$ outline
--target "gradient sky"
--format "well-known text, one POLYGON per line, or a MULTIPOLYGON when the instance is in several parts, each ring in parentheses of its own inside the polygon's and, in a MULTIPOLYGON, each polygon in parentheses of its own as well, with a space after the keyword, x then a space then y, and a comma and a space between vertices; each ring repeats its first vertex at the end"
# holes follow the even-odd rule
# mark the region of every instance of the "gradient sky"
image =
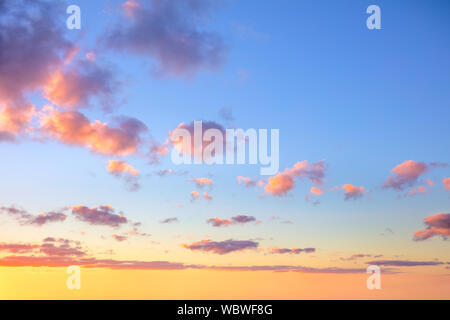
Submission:
POLYGON ((448 121, 450 117, 450 26, 448 1, 217 1, 193 0, 185 2, 149 1, 69 1, 81 7, 82 30, 67 30, 65 7, 60 1, 0 1, 0 212, 0 298, 284 298, 450 298, 449 262, 450 208, 450 132, 448 121), (195 120, 210 121, 215 128, 280 129, 280 173, 271 178, 259 175, 259 165, 173 165, 169 155, 154 150, 171 150, 170 132, 182 123, 188 125, 195 120), (65 265, 85 264, 86 277, 81 292, 74 293, 65 289, 65 265), (377 293, 367 290, 365 268, 370 264, 381 265, 387 284, 377 293), (381 30, 366 29, 367 7, 373 3, 381 7, 381 30), (158 293, 141 290, 139 283, 154 283, 157 278, 158 293), (127 287, 106 285, 118 273, 127 287), (276 193, 269 186, 279 180, 295 182, 295 186, 279 185, 276 193), (206 219, 217 217, 227 226, 216 227, 206 219), (238 223, 237 215, 246 216, 250 222, 238 223), (196 177, 211 184, 198 187, 196 177), (228 243, 235 251, 221 252, 228 243), (240 176, 256 185, 247 187, 240 176), (194 200, 190 192, 197 191, 201 196, 194 200), (232 291, 239 283, 240 293, 232 291), (204 191, 213 199, 203 198, 204 191))

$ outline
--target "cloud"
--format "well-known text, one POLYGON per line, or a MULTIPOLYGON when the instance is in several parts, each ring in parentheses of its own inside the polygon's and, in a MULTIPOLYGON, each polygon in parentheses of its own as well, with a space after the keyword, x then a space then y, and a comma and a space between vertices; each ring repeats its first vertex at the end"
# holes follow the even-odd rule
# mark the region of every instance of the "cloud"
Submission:
POLYGON ((235 120, 235 119, 232 113, 232 107, 230 106, 226 107, 224 107, 219 110, 219 115, 223 120, 231 122, 235 120))
POLYGON ((170 218, 165 219, 159 222, 162 224, 168 224, 180 222, 179 221, 177 217, 172 217, 170 218))
POLYGON ((183 1, 154 0, 142 2, 135 0, 128 0, 122 6, 123 12, 127 22, 119 25, 108 32, 104 37, 104 41, 108 47, 116 50, 135 54, 149 59, 155 62, 154 68, 157 75, 176 76, 184 75, 191 76, 202 70, 214 70, 223 64, 225 49, 222 39, 217 33, 205 31, 200 28, 201 22, 211 9, 211 1, 207 0, 183 1))
POLYGON ((213 199, 213 197, 206 192, 204 192, 203 195, 204 199, 205 199, 209 201, 213 199))
POLYGON ((39 251, 44 254, 49 256, 56 257, 60 256, 61 257, 76 257, 85 256, 86 252, 82 248, 79 242, 74 241, 65 239, 60 239, 53 242, 47 241, 41 244, 39 251))
POLYGON ((445 189, 448 190, 450 190, 450 177, 448 178, 444 178, 442 181, 443 184, 445 189))
POLYGON ((165 177, 171 175, 182 176, 187 174, 188 173, 187 171, 183 171, 177 172, 171 169, 167 169, 163 170, 160 170, 155 172, 155 174, 161 177, 165 177))
POLYGON ((86 252, 82 248, 79 242, 71 240, 65 239, 55 239, 50 237, 45 239, 42 244, 15 244, 0 243, 0 251, 4 251, 17 254, 32 253, 40 253, 50 257, 78 257, 85 256, 86 252))
POLYGON ((252 222, 256 222, 256 218, 252 216, 242 215, 238 215, 234 216, 230 219, 236 224, 244 224, 252 222))
POLYGON ((114 234, 113 233, 112 238, 119 242, 122 242, 127 240, 129 238, 126 236, 120 235, 114 234))
POLYGON ((375 260, 373 261, 368 261, 367 264, 371 265, 392 266, 405 267, 412 266, 410 267, 419 266, 433 266, 445 264, 443 262, 433 261, 419 261, 399 260, 375 260))
POLYGON ((183 247, 190 250, 195 251, 209 252, 221 255, 244 250, 249 249, 256 249, 260 245, 256 242, 250 240, 242 241, 234 240, 230 239, 230 240, 216 242, 211 240, 203 240, 189 244, 183 244, 183 247))
POLYGON ((196 191, 191 191, 191 200, 193 201, 200 197, 200 194, 196 191))
POLYGON ((207 219, 207 223, 212 225, 214 227, 218 227, 234 225, 241 225, 253 222, 257 222, 255 217, 251 216, 243 215, 237 215, 235 216, 234 216, 230 219, 223 219, 216 217, 207 219))
POLYGON ((91 122, 81 113, 77 111, 59 111, 52 110, 47 114, 42 115, 41 119, 41 132, 46 136, 52 137, 66 144, 82 146, 100 154, 124 156, 132 154, 136 152, 141 142, 141 134, 147 131, 147 127, 137 119, 124 117, 116 118, 117 126, 113 127, 108 124, 99 121, 91 122))
POLYGON ((345 192, 344 196, 346 201, 349 200, 355 200, 362 197, 366 192, 363 186, 355 186, 351 184, 346 184, 342 186, 342 188, 345 192))
POLYGON ((432 237, 437 236, 442 236, 442 238, 447 239, 448 236, 450 236, 450 213, 438 213, 438 214, 424 218, 424 222, 427 227, 423 230, 420 230, 414 233, 414 240, 417 241, 426 240, 432 237))
POLYGON ((124 180, 126 184, 128 190, 133 191, 137 191, 140 187, 138 181, 139 175, 139 171, 127 163, 126 161, 110 160, 107 166, 107 171, 115 177, 124 180))
POLYGON ((264 186, 265 182, 261 179, 257 181, 258 180, 253 180, 253 179, 248 177, 238 176, 237 178, 237 182, 239 185, 243 185, 246 187, 264 186))
POLYGON ((68 55, 74 50, 74 46, 66 38, 64 33, 66 28, 62 28, 64 15, 59 14, 64 11, 63 3, 59 3, 44 1, 25 1, 3 0, 1 4, 0 17, 0 50, 1 54, 0 65, 0 141, 14 141, 17 135, 27 130, 35 108, 26 97, 27 93, 40 89, 49 80, 51 76, 64 62, 68 55))
POLYGON ((64 222, 67 217, 64 213, 58 212, 52 212, 42 213, 37 215, 33 215, 24 210, 13 207, 0 207, 0 213, 8 214, 12 216, 22 225, 30 225, 41 226, 45 225, 49 223, 60 222, 64 222))
POLYGON ((118 227, 128 222, 127 218, 119 214, 114 214, 115 210, 109 205, 95 207, 91 209, 87 207, 83 206, 76 206, 72 208, 72 213, 78 220, 86 222, 92 225, 103 225, 113 227, 118 227))
POLYGON ((398 165, 393 169, 391 171, 394 175, 387 178, 387 179, 383 184, 383 188, 391 188, 397 190, 404 190, 405 188, 413 186, 417 181, 419 177, 428 171, 430 167, 434 167, 439 166, 435 163, 428 165, 424 162, 417 162, 412 160, 408 160, 398 165))
POLYGON ((313 186, 310 190, 311 194, 318 196, 322 195, 323 194, 323 190, 319 188, 313 186))
POLYGON ((12 253, 21 253, 19 254, 34 252, 38 247, 39 249, 39 245, 27 244, 14 244, 0 243, 0 252, 4 251, 12 253))
POLYGON ((93 61, 87 59, 78 61, 68 70, 60 70, 55 73, 48 82, 43 89, 45 98, 54 104, 66 108, 85 108, 90 107, 93 100, 99 101, 104 110, 110 110, 114 104, 113 94, 119 90, 119 84, 116 80, 112 71, 105 67, 101 67, 93 61))
POLYGON ((314 248, 303 248, 305 249, 299 248, 295 248, 289 249, 291 248, 271 248, 267 249, 267 251, 272 254, 293 254, 308 253, 312 253, 316 251, 316 249, 314 248))
POLYGON ((215 217, 213 218, 209 218, 207 219, 207 223, 212 225, 214 227, 219 227, 232 225, 233 223, 231 220, 218 218, 219 217, 215 217))
POLYGON ((384 255, 378 254, 379 255, 365 254, 354 254, 349 257, 345 258, 339 258, 343 261, 351 261, 359 259, 372 257, 375 258, 379 258, 383 256, 384 255))
POLYGON ((191 179, 196 185, 199 188, 203 188, 205 186, 209 186, 210 188, 213 184, 213 181, 211 179, 203 177, 204 178, 197 178, 191 179))
MULTIPOLYGON (((100 268, 118 270, 184 270, 189 269, 200 270, 239 271, 257 272, 261 271, 286 272, 310 273, 323 274, 366 274, 366 268, 343 268, 333 267, 319 268, 296 265, 261 265, 239 266, 212 266, 197 264, 188 264, 165 261, 151 261, 123 260, 88 258, 58 257, 36 256, 20 256, 15 255, 0 258, 0 266, 15 267, 66 267, 72 265, 78 265, 85 268, 100 268)), ((383 273, 395 273, 394 269, 383 269, 383 273)))
POLYGON ((409 190, 407 194, 410 196, 414 196, 418 194, 426 194, 427 192, 427 188, 423 186, 420 186, 416 187, 412 188, 414 189, 409 190))
POLYGON ((277 196, 284 196, 295 187, 295 182, 294 178, 301 180, 308 179, 315 184, 322 185, 326 170, 324 159, 315 163, 309 163, 306 160, 301 162, 297 162, 292 168, 288 168, 283 172, 279 173, 276 175, 268 178, 268 181, 264 188, 266 193, 271 194, 277 196))
MULTIPOLYGON (((196 152, 202 155, 202 159, 205 160, 203 156, 203 152, 205 149, 212 142, 204 141, 202 140, 201 144, 197 146, 194 142, 194 122, 188 123, 190 124, 181 123, 173 130, 169 131, 169 135, 168 140, 178 152, 180 154, 185 154, 189 155, 194 156, 196 152), (190 144, 187 142, 183 141, 183 137, 178 137, 176 134, 185 129, 189 134, 191 138, 190 144)), ((201 121, 201 131, 199 127, 199 133, 203 138, 203 133, 210 129, 215 129, 220 131, 223 135, 225 142, 226 136, 226 129, 221 125, 213 121, 201 121)))

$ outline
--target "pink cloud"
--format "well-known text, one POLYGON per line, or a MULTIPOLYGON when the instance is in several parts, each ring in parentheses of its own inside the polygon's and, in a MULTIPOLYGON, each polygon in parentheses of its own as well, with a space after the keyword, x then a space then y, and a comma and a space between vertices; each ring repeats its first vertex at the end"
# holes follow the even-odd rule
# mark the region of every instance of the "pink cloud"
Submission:
POLYGON ((417 186, 419 187, 414 187, 414 188, 408 191, 408 195, 413 196, 417 195, 418 194, 426 194, 427 192, 427 191, 426 187, 422 186, 417 186))
POLYGON ((450 213, 438 213, 438 214, 424 218, 424 222, 427 227, 423 230, 420 230, 414 233, 414 240, 417 241, 425 240, 435 236, 442 236, 445 240, 450 234, 450 213))
POLYGON ((408 160, 394 167, 391 171, 394 175, 389 177, 383 184, 383 188, 392 188, 398 190, 402 190, 415 184, 421 175, 427 172, 429 168, 424 162, 416 162, 412 160, 408 160))

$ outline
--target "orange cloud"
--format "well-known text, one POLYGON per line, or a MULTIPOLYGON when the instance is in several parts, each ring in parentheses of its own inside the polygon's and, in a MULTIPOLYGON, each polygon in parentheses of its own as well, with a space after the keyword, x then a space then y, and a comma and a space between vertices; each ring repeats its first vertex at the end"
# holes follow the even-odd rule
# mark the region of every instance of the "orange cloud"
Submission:
POLYGON ((195 178, 191 180, 195 182, 195 183, 198 188, 202 188, 207 185, 207 186, 211 186, 213 185, 213 181, 211 179, 203 177, 204 178, 195 178))
POLYGON ((311 187, 310 192, 315 195, 319 196, 323 194, 323 190, 319 188, 315 187, 311 187))
POLYGON ((280 196, 286 195, 289 191, 293 189, 295 183, 293 178, 289 175, 285 173, 280 173, 276 175, 268 178, 268 182, 264 188, 266 192, 273 195, 280 196))
POLYGON ((107 167, 108 172, 112 173, 113 174, 119 174, 124 173, 128 174, 132 176, 135 176, 139 174, 139 171, 124 161, 112 160, 110 160, 107 167))
POLYGON ((324 160, 319 161, 315 163, 309 163, 306 160, 301 162, 297 162, 292 168, 288 168, 283 172, 276 175, 268 178, 268 181, 264 188, 266 193, 278 196, 284 196, 291 190, 295 187, 295 182, 294 177, 301 180, 306 178, 315 184, 322 185, 325 174, 326 168, 324 160))
POLYGON ((203 193, 204 199, 208 200, 212 200, 214 198, 212 196, 205 192, 203 193))
POLYGON ((82 114, 76 111, 67 111, 59 112, 51 110, 49 114, 45 114, 41 118, 42 133, 57 139, 66 144, 84 146, 95 152, 110 155, 128 155, 136 152, 141 141, 140 135, 148 129, 143 123, 136 119, 130 118, 124 118, 118 119, 118 127, 112 127, 106 123, 96 121, 92 123, 82 114))
POLYGON ((448 190, 450 190, 450 177, 448 178, 444 178, 442 181, 443 184, 445 189, 448 190))
POLYGON ((349 200, 353 199, 354 200, 359 198, 363 196, 366 192, 363 186, 355 186, 351 184, 346 184, 342 186, 342 189, 345 190, 345 200, 349 200))

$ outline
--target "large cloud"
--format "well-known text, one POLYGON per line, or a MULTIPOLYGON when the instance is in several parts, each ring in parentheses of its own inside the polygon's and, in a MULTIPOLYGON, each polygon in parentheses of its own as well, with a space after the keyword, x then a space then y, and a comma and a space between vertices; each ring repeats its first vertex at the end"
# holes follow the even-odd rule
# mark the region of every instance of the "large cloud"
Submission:
POLYGON ((64 36, 63 20, 64 16, 59 13, 64 12, 63 3, 57 2, 22 0, 3 0, 1 4, 0 17, 0 141, 14 140, 16 135, 26 130, 35 109, 25 96, 29 92, 38 89, 49 80, 51 76, 64 62, 67 57, 75 48, 64 36))
POLYGON ((419 241, 428 239, 435 236, 442 236, 445 240, 450 234, 450 213, 438 213, 438 214, 425 218, 424 223, 428 226, 424 230, 420 230, 414 233, 414 240, 419 241))
POLYGON ((240 251, 248 249, 256 249, 260 245, 256 242, 249 240, 239 241, 241 240, 235 240, 229 239, 231 240, 220 241, 204 240, 192 243, 193 244, 184 244, 183 247, 193 251, 198 251, 209 252, 222 255, 227 254, 233 252, 240 251))
POLYGON ((206 31, 200 29, 200 23, 208 12, 210 7, 210 0, 173 1, 169 0, 156 0, 146 1, 128 0, 122 6, 126 19, 126 23, 115 27, 106 34, 104 38, 108 47, 122 51, 139 55, 156 61, 155 72, 167 76, 192 75, 201 70, 214 70, 223 63, 224 47, 221 37, 215 33, 206 31))
POLYGON ((66 144, 84 146, 95 152, 108 155, 128 155, 136 152, 142 140, 141 134, 147 131, 147 127, 137 119, 124 117, 116 119, 117 126, 113 126, 99 121, 92 122, 80 112, 76 111, 59 111, 51 110, 41 117, 42 133, 47 136, 53 137, 66 144))

